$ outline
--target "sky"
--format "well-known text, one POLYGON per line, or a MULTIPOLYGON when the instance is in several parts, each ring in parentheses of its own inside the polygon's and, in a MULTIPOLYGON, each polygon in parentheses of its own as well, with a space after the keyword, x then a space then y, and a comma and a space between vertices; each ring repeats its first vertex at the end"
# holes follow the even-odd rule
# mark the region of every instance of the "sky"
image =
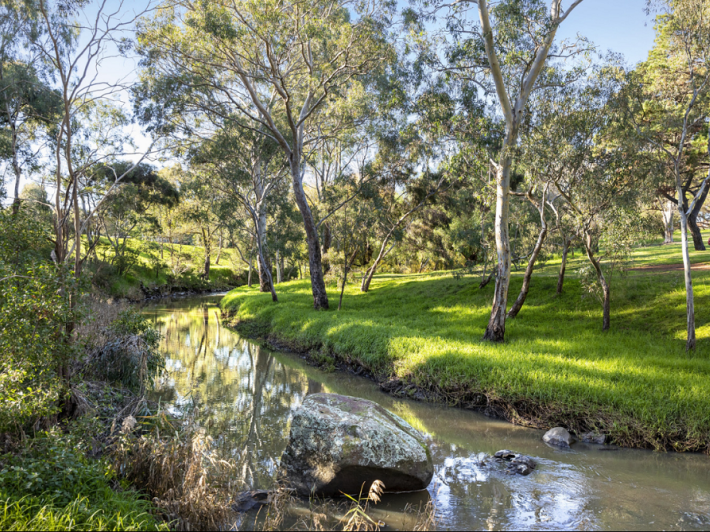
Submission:
MULTIPOLYGON (((558 36, 562 38, 572 38, 578 33, 588 38, 604 51, 609 50, 623 54, 628 64, 632 66, 646 59, 654 41, 653 19, 645 14, 646 0, 583 0, 563 23, 558 31, 558 36)), ((566 7, 572 2, 568 0, 562 4, 566 7)))

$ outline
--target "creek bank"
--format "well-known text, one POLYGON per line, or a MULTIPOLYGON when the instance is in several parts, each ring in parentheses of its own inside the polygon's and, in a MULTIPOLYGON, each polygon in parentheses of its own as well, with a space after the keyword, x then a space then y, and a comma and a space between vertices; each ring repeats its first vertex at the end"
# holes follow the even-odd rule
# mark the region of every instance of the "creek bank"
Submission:
MULTIPOLYGON (((283 339, 267 325, 256 321, 234 320, 232 312, 222 309, 222 318, 226 327, 234 330, 242 336, 256 342, 262 343, 272 350, 297 356, 314 366, 327 371, 340 371, 371 380, 377 384, 382 392, 397 397, 418 401, 436 403, 478 412, 493 419, 498 419, 529 428, 541 430, 552 430, 549 425, 545 425, 535 413, 534 405, 528 403, 521 405, 525 411, 532 411, 527 418, 520 406, 505 401, 500 398, 483 393, 469 392, 465 401, 454 397, 442 388, 425 388, 405 379, 397 378, 375 370, 355 358, 334 353, 329 355, 323 354, 323 345, 309 346, 283 339)), ((584 432, 582 427, 575 432, 582 442, 595 444, 616 443, 611 436, 604 435, 595 430, 584 432)), ((585 427, 584 420, 576 426, 585 427)), ((570 436, 572 442, 575 438, 566 430, 570 436)), ((618 446, 608 448, 617 450, 618 446)), ((637 445, 642 448, 649 446, 637 445)))
POLYGON ((401 418, 369 400, 335 394, 318 393, 307 396, 293 417, 288 444, 281 459, 281 473, 300 496, 316 495, 333 496, 343 493, 356 495, 367 491, 376 480, 383 482, 385 491, 393 492, 425 490, 433 478, 434 471, 432 457, 423 435, 401 418))

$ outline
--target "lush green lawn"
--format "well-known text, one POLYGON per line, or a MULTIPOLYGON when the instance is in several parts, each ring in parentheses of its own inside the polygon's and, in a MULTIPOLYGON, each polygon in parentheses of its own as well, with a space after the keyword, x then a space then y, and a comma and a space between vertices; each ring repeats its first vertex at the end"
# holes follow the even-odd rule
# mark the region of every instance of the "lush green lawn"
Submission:
MULTIPOLYGON (((616 275, 612 282, 612 331, 602 332, 601 305, 590 296, 584 296, 573 271, 585 258, 576 251, 562 297, 555 294, 558 259, 548 261, 534 276, 526 305, 515 320, 508 320, 505 344, 497 345, 481 341, 489 317, 493 283, 479 291, 480 276, 456 280, 449 272, 426 275, 381 275, 375 278, 370 293, 362 294, 354 284, 347 287, 342 311, 313 311, 309 281, 295 281, 277 285, 279 303, 272 303, 269 295, 244 287, 231 291, 221 305, 232 313, 236 326, 246 334, 266 334, 299 350, 320 350, 317 357, 334 356, 367 366, 382 381, 396 379, 417 385, 424 393, 462 406, 486 407, 508 419, 540 428, 561 425, 577 431, 599 428, 621 445, 710 452, 710 306, 709 271, 695 272, 698 346, 694 353, 685 353, 685 297, 681 271, 657 272, 632 271, 623 277, 616 275)), ((679 244, 636 249, 634 267, 680 262, 679 244)), ((514 274, 509 297, 516 297, 521 284, 521 274, 514 274)), ((710 251, 693 253, 693 263, 710 261, 710 251)), ((337 307, 337 288, 330 286, 331 307, 337 307)))

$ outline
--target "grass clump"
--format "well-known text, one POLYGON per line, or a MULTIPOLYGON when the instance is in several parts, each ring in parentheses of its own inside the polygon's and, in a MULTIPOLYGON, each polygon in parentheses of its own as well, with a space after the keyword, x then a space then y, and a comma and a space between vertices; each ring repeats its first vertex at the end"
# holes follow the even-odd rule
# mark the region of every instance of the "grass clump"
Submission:
POLYGON ((151 513, 152 504, 136 492, 127 488, 118 481, 115 472, 107 461, 90 459, 85 456, 83 446, 78 439, 55 430, 40 433, 33 438, 26 440, 18 452, 0 455, 0 530, 168 530, 167 525, 159 523, 151 513))
MULTIPOLYGON (((453 405, 484 410, 522 425, 540 428, 564 426, 575 432, 602 431, 619 445, 669 450, 709 452, 710 446, 710 321, 701 310, 710 304, 707 269, 694 272, 699 342, 694 353, 685 353, 685 293, 677 271, 635 271, 615 279, 612 289, 612 331, 602 332, 600 303, 584 292, 577 278, 569 276, 562 296, 556 296, 556 261, 550 261, 533 276, 531 292, 518 318, 507 321, 506 342, 500 345, 481 341, 490 313, 493 283, 479 291, 479 278, 454 279, 451 275, 380 275, 368 293, 360 293, 357 284, 347 287, 343 311, 314 311, 309 282, 295 281, 278 285, 279 303, 272 303, 269 295, 243 287, 231 291, 221 304, 239 330, 268 330, 268 338, 298 350, 332 354, 341 362, 360 365, 371 371, 387 390, 404 394, 415 386, 419 397, 441 400, 453 405)), ((647 247, 634 252, 641 265, 654 262, 647 247)), ((515 274, 509 294, 517 295, 523 275, 515 274)), ((584 259, 578 254, 567 270, 574 272, 584 259)), ((674 246, 662 246, 664 260, 674 246)))

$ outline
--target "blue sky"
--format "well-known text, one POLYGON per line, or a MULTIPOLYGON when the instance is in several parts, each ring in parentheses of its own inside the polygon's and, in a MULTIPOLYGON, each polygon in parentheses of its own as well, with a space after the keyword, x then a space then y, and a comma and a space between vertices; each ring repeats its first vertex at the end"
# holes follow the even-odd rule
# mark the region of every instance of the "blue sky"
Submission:
MULTIPOLYGON (((584 0, 575 9, 564 22, 558 31, 558 35, 563 38, 572 38, 578 33, 588 38, 604 51, 609 50, 622 53, 629 64, 633 65, 646 59, 654 40, 653 19, 645 14, 644 10, 647 0, 584 0)), ((572 2, 568 1, 562 3, 564 8, 572 2)))

